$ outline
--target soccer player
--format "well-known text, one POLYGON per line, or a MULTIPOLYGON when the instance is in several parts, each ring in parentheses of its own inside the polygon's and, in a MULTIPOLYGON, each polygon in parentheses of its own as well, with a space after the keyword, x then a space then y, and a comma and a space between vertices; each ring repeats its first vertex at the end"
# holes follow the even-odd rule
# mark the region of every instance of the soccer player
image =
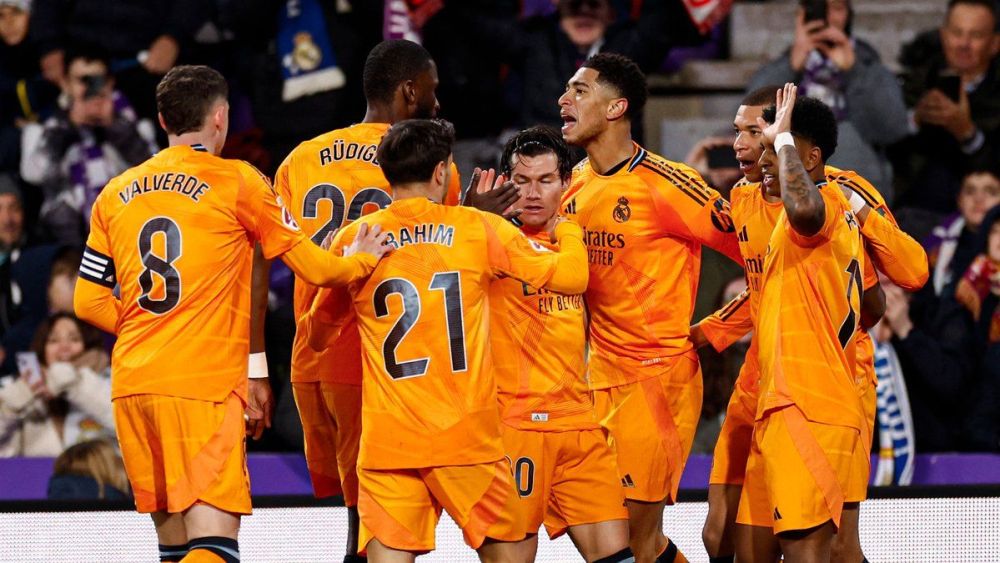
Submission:
MULTIPOLYGON (((537 548, 537 531, 543 522, 551 539, 568 532, 586 562, 633 561, 628 544, 627 513, 615 458, 594 413, 586 378, 586 313, 582 295, 565 295, 534 287, 509 277, 494 281, 490 290, 490 336, 503 425, 503 445, 513 469, 528 535, 521 545, 523 561, 533 561, 537 548)), ((539 245, 557 251, 548 234, 558 220, 560 198, 572 175, 571 152, 556 129, 536 127, 519 132, 506 143, 501 159, 501 171, 520 188, 521 230, 530 240, 539 245)))
MULTIPOLYGON (((738 134, 733 146, 745 178, 733 190, 731 196, 733 222, 739 235, 741 252, 746 262, 748 290, 714 314, 692 327, 692 338, 698 347, 710 343, 718 350, 724 349, 750 331, 758 310, 763 259, 772 230, 782 209, 780 197, 766 195, 762 189, 759 164, 754 161, 761 154, 760 129, 756 122, 765 105, 773 104, 775 87, 766 87, 747 94, 733 122, 738 134)), ((709 511, 703 532, 703 539, 710 557, 718 561, 732 561, 735 551, 733 536, 737 506, 743 481, 757 401, 757 382, 759 378, 755 338, 736 383, 714 454, 709 483, 709 511)), ((921 245, 899 229, 881 195, 865 180, 855 173, 825 166, 827 180, 841 186, 848 197, 858 197, 878 213, 862 223, 862 234, 868 246, 868 253, 879 270, 889 271, 891 278, 907 288, 918 289, 927 279, 927 259, 921 245)), ((858 455, 859 469, 852 473, 852 485, 834 548, 835 556, 841 551, 849 561, 863 560, 857 529, 858 503, 866 497, 870 456, 858 455)), ((875 396, 872 380, 874 368, 867 330, 859 323, 858 342, 858 376, 864 392, 867 423, 874 423, 875 396)), ((862 436, 867 440, 863 452, 870 451, 870 430, 862 436)))
POLYGON ((344 284, 369 275, 384 250, 376 228, 360 234, 345 259, 310 244, 262 176, 247 163, 218 158, 228 130, 227 86, 223 76, 206 66, 177 66, 165 75, 156 91, 160 123, 168 134, 169 147, 109 182, 94 204, 89 236, 74 297, 77 316, 118 337, 112 356, 113 373, 112 392, 116 430, 138 510, 153 515, 163 561, 238 561, 237 536, 241 514, 250 514, 250 491, 245 462, 244 406, 248 388, 247 373, 251 262, 254 242, 260 242, 266 257, 280 256, 299 275, 316 285, 344 284))
POLYGON ((441 205, 448 183, 454 131, 446 121, 408 120, 394 124, 380 143, 377 158, 394 192, 392 205, 354 222, 339 232, 332 247, 339 248, 366 224, 382 225, 394 250, 366 281, 352 284, 342 291, 320 290, 310 312, 311 343, 325 340, 313 332, 335 330, 349 307, 356 315, 363 354, 362 431, 358 463, 360 534, 359 545, 372 561, 408 561, 434 548, 435 528, 441 509, 447 510, 483 561, 512 561, 518 542, 525 537, 510 467, 504 457, 487 317, 489 285, 495 279, 506 275, 533 286, 569 295, 582 294, 587 284, 586 252, 578 225, 560 221, 554 228, 558 253, 533 242, 500 216, 467 208, 441 205))
MULTIPOLYGON (((761 159, 762 184, 768 196, 781 196, 783 211, 770 237, 764 261, 755 336, 761 375, 756 420, 737 519, 738 523, 772 529, 787 561, 821 561, 830 559, 833 537, 840 521, 852 470, 863 441, 861 435, 867 427, 855 377, 856 334, 865 294, 877 289, 877 284, 863 281, 874 277, 865 255, 859 220, 838 185, 826 183, 823 164, 836 147, 836 121, 830 109, 813 98, 796 99, 796 87, 789 83, 778 93, 774 118, 758 120, 766 146, 761 159)), ((777 553, 753 544, 751 553, 738 553, 739 561, 774 561, 777 553)), ((860 213, 870 215, 870 208, 861 208, 860 213)))
POLYGON ((710 246, 742 264, 726 201, 706 184, 693 169, 650 153, 631 140, 631 121, 639 115, 647 97, 645 78, 634 62, 620 55, 601 53, 587 60, 569 81, 559 102, 564 123, 562 134, 567 143, 585 148, 588 156, 576 169, 562 202, 564 215, 579 222, 585 230, 591 280, 585 296, 591 316, 589 374, 596 410, 616 455, 629 513, 630 544, 638 562, 686 560, 662 533, 663 506, 674 503, 701 409, 702 383, 697 355, 689 339, 689 327, 698 281, 702 245, 710 246))
MULTIPOLYGON (((363 88, 368 105, 365 117, 360 123, 320 135, 297 146, 279 167, 274 186, 312 242, 319 246, 329 234, 365 214, 389 206, 392 192, 375 156, 380 141, 392 123, 406 119, 434 117, 439 107, 435 92, 439 80, 433 58, 423 47, 406 39, 381 42, 368 54, 363 71, 363 88)), ((317 352, 310 347, 305 318, 318 288, 296 279, 294 302, 296 333, 292 348, 291 383, 302 424, 306 458, 316 498, 342 494, 349 513, 345 563, 364 560, 357 556, 357 458, 361 429, 361 351, 356 323, 350 322, 317 352)), ((457 205, 460 191, 457 171, 453 169, 445 203, 457 205)), ((265 302, 266 291, 257 295, 265 302)))

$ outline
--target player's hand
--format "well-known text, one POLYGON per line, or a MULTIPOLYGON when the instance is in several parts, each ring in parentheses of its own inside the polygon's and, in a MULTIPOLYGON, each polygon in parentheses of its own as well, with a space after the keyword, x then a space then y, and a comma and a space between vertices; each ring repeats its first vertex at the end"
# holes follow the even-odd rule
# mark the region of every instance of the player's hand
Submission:
POLYGON ((150 45, 146 59, 142 63, 149 73, 157 75, 163 75, 173 67, 177 59, 179 52, 179 44, 174 38, 168 35, 161 35, 150 45))
POLYGON ((709 342, 702 329, 699 323, 690 327, 689 337, 696 350, 707 346, 709 342))
POLYGON ((555 219, 549 232, 550 238, 550 242, 553 244, 559 243, 555 233, 557 228, 560 224, 570 221, 565 216, 557 215, 555 219))
POLYGON ((790 53, 790 66, 796 73, 801 72, 804 67, 810 52, 817 48, 817 40, 816 35, 826 27, 825 23, 819 20, 807 22, 804 21, 804 10, 800 7, 797 12, 794 38, 790 53))
POLYGON ((883 288, 886 303, 883 317, 883 321, 887 323, 894 334, 901 338, 906 338, 909 334, 913 327, 909 311, 909 301, 908 297, 903 289, 891 283, 886 283, 883 288))
POLYGON ((336 235, 340 228, 335 228, 325 236, 323 240, 319 246, 324 250, 329 250, 331 247, 334 239, 336 235))
POLYGON ((355 238, 349 246, 344 247, 343 252, 343 256, 349 256, 361 252, 371 254, 380 259, 386 254, 392 251, 392 247, 385 244, 387 237, 387 233, 383 233, 379 225, 375 225, 370 228, 367 223, 361 223, 355 238))
POLYGON ((270 428, 272 424, 272 418, 274 407, 274 397, 268 378, 248 379, 248 390, 247 405, 245 410, 246 418, 246 435, 256 440, 260 439, 265 428, 270 428))
POLYGON ((757 118, 757 123, 761 127, 763 136, 772 144, 775 142, 777 136, 781 133, 791 132, 791 117, 797 94, 797 88, 795 84, 791 83, 786 83, 783 88, 777 91, 776 98, 776 112, 774 123, 768 125, 761 116, 757 118))
POLYGON ((975 125, 972 120, 967 94, 963 87, 959 93, 959 102, 955 102, 942 92, 936 89, 931 89, 920 99, 915 108, 915 118, 918 123, 938 126, 948 130, 958 141, 963 141, 975 134, 975 125))
POLYGON ((502 174, 498 176, 493 168, 485 172, 477 167, 473 173, 462 204, 502 216, 509 220, 519 216, 522 210, 511 207, 520 199, 519 187, 506 179, 502 174))
POLYGON ((816 47, 825 57, 831 61, 842 71, 848 71, 854 66, 856 59, 854 48, 848 36, 841 30, 832 26, 827 26, 816 33, 813 37, 817 40, 816 47))

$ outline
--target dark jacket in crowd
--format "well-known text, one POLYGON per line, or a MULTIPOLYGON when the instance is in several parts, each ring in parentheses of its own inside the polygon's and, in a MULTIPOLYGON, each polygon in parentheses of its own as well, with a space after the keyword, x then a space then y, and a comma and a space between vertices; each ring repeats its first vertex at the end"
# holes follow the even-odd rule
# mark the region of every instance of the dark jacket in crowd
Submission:
MULTIPOLYGON (((562 126, 557 100, 565 90, 566 83, 588 56, 575 47, 560 27, 558 14, 532 18, 522 21, 473 6, 477 2, 469 2, 470 17, 476 37, 484 47, 493 51, 512 67, 516 74, 512 78, 518 86, 512 93, 511 107, 520 108, 516 124, 523 127, 539 124, 562 126)), ((646 72, 657 70, 671 47, 696 44, 704 40, 690 19, 682 2, 672 1, 642 2, 642 12, 637 19, 620 20, 608 26, 600 51, 620 53, 631 58, 646 72)))
MULTIPOLYGON (((49 481, 47 489, 47 498, 51 500, 96 500, 101 499, 99 485, 93 477, 81 475, 53 475, 49 481)), ((105 484, 103 500, 126 500, 131 498, 128 494, 110 485, 105 484)))
POLYGON ((59 92, 56 87, 41 76, 37 46, 27 39, 17 46, 9 46, 0 41, 0 171, 17 173, 20 161, 20 134, 19 121, 32 121, 45 118, 53 111, 59 92))
MULTIPOLYGON (((896 172, 908 189, 898 203, 946 213, 953 210, 963 175, 970 169, 1000 169, 1000 57, 995 57, 979 86, 968 95, 972 120, 984 136, 984 143, 978 149, 967 154, 963 152, 960 142, 946 130, 932 126, 921 127, 919 131, 896 147, 896 172)), ((934 30, 922 34, 904 48, 899 58, 903 68, 903 90, 907 106, 912 109, 928 90, 933 88, 938 78, 947 66, 938 31, 934 30)))

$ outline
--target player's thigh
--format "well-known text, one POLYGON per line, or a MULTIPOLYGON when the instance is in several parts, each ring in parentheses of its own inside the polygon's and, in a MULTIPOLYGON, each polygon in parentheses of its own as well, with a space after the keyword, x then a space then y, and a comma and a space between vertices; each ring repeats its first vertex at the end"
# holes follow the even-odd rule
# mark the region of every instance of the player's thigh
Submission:
POLYGON ((575 546, 586 561, 593 561, 617 553, 629 546, 629 529, 627 520, 619 519, 586 524, 576 525, 569 527, 568 532, 575 546))
POLYGON ((741 485, 743 482, 753 434, 753 427, 756 411, 756 395, 745 389, 737 382, 727 407, 725 418, 713 452, 713 460, 709 480, 709 485, 741 485))
POLYGON ((825 563, 830 561, 833 540, 836 529, 833 522, 829 521, 812 528, 803 530, 795 530, 783 532, 777 535, 781 551, 785 560, 790 563, 825 563))
POLYGON ((349 506, 355 506, 357 502, 358 479, 357 474, 357 462, 359 453, 362 421, 361 412, 361 387, 357 385, 324 382, 322 386, 325 402, 334 419, 336 429, 335 448, 338 470, 341 480, 345 504, 349 506))
POLYGON ((189 540, 204 537, 223 537, 237 539, 241 520, 240 515, 224 511, 207 504, 197 503, 184 512, 184 524, 189 540))
POLYGON ((706 546, 710 551, 717 551, 723 548, 728 552, 732 545, 732 530, 736 520, 742 489, 742 485, 728 485, 710 484, 708 490, 708 511, 702 535, 706 546))
POLYGON ((628 518, 624 493, 618 473, 616 459, 608 444, 603 430, 595 429, 550 433, 546 438, 551 454, 549 459, 554 461, 551 471, 551 493, 545 523, 549 535, 554 538, 564 532, 566 526, 573 527, 611 521, 616 521, 624 525, 628 518))
POLYGON ((779 560, 781 553, 779 541, 770 527, 737 524, 734 529, 734 542, 736 549, 736 560, 742 563, 774 563, 779 560))
POLYGON ((519 521, 520 511, 519 500, 509 465, 505 458, 494 462, 470 465, 438 467, 419 470, 422 478, 436 501, 443 507, 462 530, 466 543, 474 549, 478 549, 488 539, 504 542, 514 542, 522 540, 526 534, 523 524, 519 521))
POLYGON ((364 551, 371 540, 376 539, 384 546, 396 550, 422 553, 435 549, 435 530, 440 514, 440 505, 435 501, 418 470, 412 469, 388 470, 372 470, 359 468, 359 496, 358 509, 360 521, 359 532, 359 551, 364 551))

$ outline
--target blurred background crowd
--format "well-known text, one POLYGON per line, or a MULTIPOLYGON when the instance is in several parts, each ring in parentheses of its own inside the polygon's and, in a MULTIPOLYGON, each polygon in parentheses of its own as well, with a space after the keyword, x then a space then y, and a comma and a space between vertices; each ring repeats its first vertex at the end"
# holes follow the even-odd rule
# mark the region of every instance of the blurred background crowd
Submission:
MULTIPOLYGON (((882 191, 904 229, 927 246, 932 276, 924 289, 912 295, 884 280, 888 312, 874 331, 881 353, 906 381, 917 452, 1000 450, 1000 73, 999 1, 985 0, 827 0, 823 23, 804 16, 817 2, 787 0, 195 0, 0 0, 0 375, 0 452, 0 456, 58 456, 57 473, 72 475, 75 467, 104 467, 96 485, 53 478, 53 495, 71 495, 93 485, 103 494, 122 494, 114 459, 108 462, 103 440, 113 436, 109 386, 109 338, 72 317, 72 295, 92 203, 107 181, 166 145, 156 117, 154 89, 161 76, 175 64, 209 64, 230 80, 232 122, 224 156, 245 159, 270 175, 298 142, 360 120, 366 107, 359 82, 365 55, 381 39, 406 38, 423 43, 438 63, 440 115, 456 124, 456 160, 464 178, 477 166, 494 166, 504 139, 521 128, 540 123, 561 125, 556 102, 567 79, 590 54, 608 50, 631 56, 649 76, 651 99, 635 133, 648 149, 693 166, 724 195, 740 176, 732 150, 732 118, 744 91, 789 80, 832 106, 840 122, 839 147, 830 164, 859 172, 882 191), (43 376, 31 377, 16 359, 24 351, 36 352, 43 376)), ((287 380, 292 333, 291 274, 276 265, 273 272, 267 337, 271 377, 278 404, 275 427, 250 449, 301 450, 301 432, 287 380)), ((695 451, 710 452, 746 348, 734 347, 721 354, 704 351, 705 405, 695 451)), ((745 288, 740 271, 710 256, 705 261, 697 319, 745 288)))

